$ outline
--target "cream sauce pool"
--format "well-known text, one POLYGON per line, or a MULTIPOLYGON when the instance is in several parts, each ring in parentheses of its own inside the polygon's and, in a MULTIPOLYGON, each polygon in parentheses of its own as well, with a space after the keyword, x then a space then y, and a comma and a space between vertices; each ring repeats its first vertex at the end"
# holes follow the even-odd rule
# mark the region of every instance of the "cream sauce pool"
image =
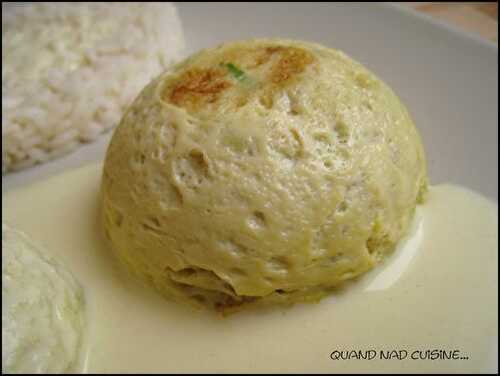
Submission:
POLYGON ((224 318, 210 312, 199 311, 166 300, 128 275, 105 247, 99 227, 98 200, 102 165, 87 166, 2 195, 3 221, 23 231, 67 265, 85 288, 88 323, 81 363, 76 371, 93 373, 150 372, 302 372, 496 372, 498 368, 498 286, 498 208, 496 204, 469 190, 453 185, 431 186, 428 202, 417 210, 412 233, 383 264, 317 304, 280 308, 254 309, 224 318))

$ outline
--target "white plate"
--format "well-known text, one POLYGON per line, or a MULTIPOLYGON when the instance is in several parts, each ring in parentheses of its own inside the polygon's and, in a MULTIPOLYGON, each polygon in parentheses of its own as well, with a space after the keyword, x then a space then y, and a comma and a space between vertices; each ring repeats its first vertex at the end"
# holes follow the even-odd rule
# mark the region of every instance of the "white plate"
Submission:
MULTIPOLYGON (((224 41, 244 38, 268 36, 295 38, 317 42, 342 50, 364 64, 388 83, 402 99, 409 109, 423 137, 427 153, 431 183, 452 182, 464 185, 497 200, 498 190, 498 49, 496 45, 432 20, 413 11, 399 6, 383 4, 313 3, 179 3, 178 7, 185 29, 189 53, 224 41)), ((86 146, 74 153, 44 165, 2 177, 2 191, 40 179, 57 172, 103 158, 111 133, 107 133, 100 141, 86 146)))

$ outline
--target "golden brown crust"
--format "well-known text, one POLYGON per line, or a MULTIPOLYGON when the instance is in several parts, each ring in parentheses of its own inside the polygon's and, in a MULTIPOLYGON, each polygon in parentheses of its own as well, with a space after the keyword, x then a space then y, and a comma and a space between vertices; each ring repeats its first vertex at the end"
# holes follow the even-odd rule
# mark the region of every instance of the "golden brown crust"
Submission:
POLYGON ((269 50, 277 52, 280 56, 278 62, 273 67, 269 78, 271 82, 278 85, 282 85, 287 81, 303 72, 307 66, 314 61, 312 54, 302 49, 291 47, 278 47, 274 48, 266 48, 269 50))
POLYGON ((222 68, 211 68, 207 69, 193 68, 182 74, 178 81, 172 88, 165 99, 171 103, 181 107, 196 107, 208 103, 213 103, 217 101, 221 92, 233 85, 225 79, 226 73, 222 68))
POLYGON ((200 66, 190 67, 179 75, 167 88, 163 95, 163 100, 170 103, 194 112, 210 105, 217 106, 224 92, 231 90, 234 92, 234 106, 240 107, 248 102, 251 96, 258 95, 262 104, 267 108, 272 107, 273 98, 276 93, 303 73, 307 66, 314 62, 314 56, 309 52, 301 48, 285 46, 277 46, 265 47, 257 47, 241 48, 227 52, 218 57, 207 67, 200 66), (254 79, 255 84, 250 91, 248 87, 235 84, 230 71, 227 67, 228 64, 241 68, 246 76, 254 79))

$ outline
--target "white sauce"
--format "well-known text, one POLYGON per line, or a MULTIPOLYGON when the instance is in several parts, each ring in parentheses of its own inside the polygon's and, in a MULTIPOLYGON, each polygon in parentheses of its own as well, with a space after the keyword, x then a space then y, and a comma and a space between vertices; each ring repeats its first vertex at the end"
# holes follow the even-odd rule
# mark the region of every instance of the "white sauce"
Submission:
POLYGON ((198 312, 166 300, 129 277, 115 261, 103 243, 99 228, 98 197, 102 165, 91 165, 3 195, 2 220, 25 232, 68 266, 86 289, 89 325, 86 349, 80 368, 83 372, 326 372, 496 372, 498 368, 497 346, 498 330, 497 268, 498 250, 497 232, 498 210, 497 205, 468 190, 450 185, 432 186, 427 204, 417 211, 413 234, 385 263, 330 297, 315 305, 297 305, 291 308, 272 308, 248 311, 224 318, 205 311, 198 312), (411 360, 412 356, 425 356, 425 350, 458 350, 469 359, 445 360, 411 360), (329 355, 335 351, 374 350, 378 353, 373 360, 332 360, 329 355), (380 350, 407 350, 405 360, 380 360, 380 350))

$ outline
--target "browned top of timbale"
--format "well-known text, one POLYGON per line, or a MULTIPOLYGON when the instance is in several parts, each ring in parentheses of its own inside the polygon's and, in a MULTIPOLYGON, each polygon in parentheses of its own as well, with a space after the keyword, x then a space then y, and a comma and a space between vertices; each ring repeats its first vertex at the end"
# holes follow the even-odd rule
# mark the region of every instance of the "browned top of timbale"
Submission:
POLYGON ((164 91, 162 99, 177 106, 193 111, 212 106, 216 108, 223 95, 228 94, 226 99, 233 102, 236 107, 243 105, 253 96, 269 99, 278 91, 295 80, 315 59, 311 53, 301 48, 288 46, 263 46, 250 48, 240 47, 234 48, 219 54, 214 51, 214 58, 209 61, 189 67, 171 82, 164 91), (228 62, 242 71, 252 84, 247 85, 235 76, 227 67, 228 62))

